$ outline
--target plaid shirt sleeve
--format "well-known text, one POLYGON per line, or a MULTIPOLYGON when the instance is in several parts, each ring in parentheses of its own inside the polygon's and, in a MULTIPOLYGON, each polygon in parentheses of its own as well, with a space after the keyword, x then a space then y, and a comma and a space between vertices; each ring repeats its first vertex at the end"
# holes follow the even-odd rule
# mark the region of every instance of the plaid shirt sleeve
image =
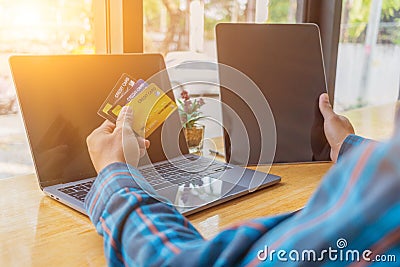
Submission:
POLYGON ((389 261, 389 266, 397 266, 400 259, 400 167, 400 136, 387 143, 379 144, 372 142, 361 145, 349 152, 331 169, 305 207, 299 212, 252 220, 231 226, 210 240, 204 240, 189 221, 172 206, 158 201, 139 188, 136 181, 143 178, 138 171, 126 164, 116 163, 107 167, 100 173, 86 199, 85 204, 87 211, 99 234, 104 237, 105 255, 110 266, 251 266, 262 265, 273 266, 291 263, 295 265, 342 266, 352 264, 356 266, 374 265, 381 266, 383 258, 389 261))

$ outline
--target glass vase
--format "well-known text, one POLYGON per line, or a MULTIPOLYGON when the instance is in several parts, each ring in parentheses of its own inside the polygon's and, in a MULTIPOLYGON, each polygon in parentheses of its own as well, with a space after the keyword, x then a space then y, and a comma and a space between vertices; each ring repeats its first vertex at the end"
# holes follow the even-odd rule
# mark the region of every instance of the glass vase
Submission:
POLYGON ((205 127, 204 125, 197 124, 190 128, 184 128, 184 131, 187 143, 189 149, 189 153, 198 153, 202 151, 203 147, 203 143, 205 127))

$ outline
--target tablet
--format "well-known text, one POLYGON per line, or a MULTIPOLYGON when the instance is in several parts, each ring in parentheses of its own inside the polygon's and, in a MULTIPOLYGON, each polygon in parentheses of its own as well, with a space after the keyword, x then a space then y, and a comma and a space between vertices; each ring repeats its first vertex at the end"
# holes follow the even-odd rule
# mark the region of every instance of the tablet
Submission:
MULTIPOLYGON (((269 156, 263 157, 261 142, 269 138, 274 138, 270 135, 261 133, 260 126, 254 115, 257 110, 253 110, 249 103, 230 90, 221 86, 221 99, 223 104, 230 107, 239 117, 233 118, 228 112, 223 111, 224 138, 227 161, 242 165, 251 165, 277 163, 292 163, 330 160, 330 148, 325 136, 323 126, 323 118, 318 107, 318 101, 320 94, 327 91, 319 28, 314 24, 243 24, 223 23, 217 25, 216 30, 218 63, 226 64, 244 73, 255 83, 267 100, 275 122, 276 136, 275 155, 272 160, 269 156), (244 142, 242 136, 234 134, 244 125, 247 132, 249 142, 244 142), (249 159, 243 159, 240 155, 240 151, 250 150, 249 159)), ((220 84, 224 84, 230 77, 220 70, 220 84)), ((255 90, 253 87, 245 90, 255 90)))

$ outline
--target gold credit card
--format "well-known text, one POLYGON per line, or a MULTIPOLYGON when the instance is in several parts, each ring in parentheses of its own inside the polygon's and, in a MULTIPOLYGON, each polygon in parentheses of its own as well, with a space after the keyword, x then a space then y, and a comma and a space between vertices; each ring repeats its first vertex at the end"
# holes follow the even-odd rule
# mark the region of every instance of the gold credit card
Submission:
POLYGON ((108 113, 114 120, 113 122, 116 122, 119 113, 123 106, 127 104, 137 95, 149 85, 144 81, 145 80, 140 79, 139 80, 135 82, 133 87, 129 88, 124 95, 121 96, 113 105, 109 110, 108 113))
POLYGON ((176 103, 169 97, 156 85, 152 83, 128 103, 128 104, 133 110, 134 121, 132 127, 135 132, 139 135, 146 138, 152 134, 177 108, 176 103))
POLYGON ((177 104, 158 87, 153 83, 149 85, 142 79, 136 81, 126 74, 124 72, 98 111, 99 115, 115 123, 123 105, 129 105, 133 109, 134 119, 132 127, 136 134, 146 138, 152 134, 177 108, 177 104))

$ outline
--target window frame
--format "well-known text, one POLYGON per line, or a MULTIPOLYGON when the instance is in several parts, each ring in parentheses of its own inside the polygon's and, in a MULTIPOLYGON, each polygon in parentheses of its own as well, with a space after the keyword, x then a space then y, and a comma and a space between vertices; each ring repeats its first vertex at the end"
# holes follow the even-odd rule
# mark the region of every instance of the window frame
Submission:
POLYGON ((143 0, 93 0, 93 6, 95 29, 95 33, 96 53, 105 54, 140 53, 143 53, 143 0))
POLYGON ((320 26, 322 46, 324 59, 327 84, 330 100, 333 106, 334 100, 337 64, 338 50, 340 38, 340 32, 342 9, 342 0, 302 0, 303 14, 302 22, 309 23, 314 23, 320 26))

